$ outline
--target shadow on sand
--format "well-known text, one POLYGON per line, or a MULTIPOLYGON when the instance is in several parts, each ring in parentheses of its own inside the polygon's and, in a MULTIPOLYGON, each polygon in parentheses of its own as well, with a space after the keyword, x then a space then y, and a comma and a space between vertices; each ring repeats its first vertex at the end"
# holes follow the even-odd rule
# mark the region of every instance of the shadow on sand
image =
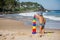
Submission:
MULTIPOLYGON (((44 32, 44 34, 53 33, 55 32, 44 32)), ((36 32, 39 33, 41 32, 36 32)))
POLYGON ((53 32, 44 32, 45 34, 50 33, 55 33, 53 32))

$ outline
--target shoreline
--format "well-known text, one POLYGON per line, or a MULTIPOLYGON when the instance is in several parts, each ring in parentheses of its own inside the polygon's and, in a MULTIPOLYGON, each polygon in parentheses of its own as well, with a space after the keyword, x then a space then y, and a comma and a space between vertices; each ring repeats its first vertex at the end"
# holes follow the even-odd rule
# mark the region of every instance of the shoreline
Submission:
MULTIPOLYGON (((3 28, 5 25, 6 27, 14 26, 17 27, 18 26, 18 27, 22 27, 22 28, 31 28, 32 27, 32 25, 25 25, 24 22, 21 21, 17 21, 18 20, 8 19, 8 18, 0 18, 0 27, 2 26, 3 28), (29 26, 29 27, 28 26, 29 26), (30 26, 31 26, 31 27, 30 26)), ((45 28, 45 29, 49 29, 49 30, 60 30, 60 29, 54 29, 54 28, 51 29, 51 28, 45 28)), ((38 29, 38 27, 37 28, 38 29)), ((1 29, 1 28, 0 29, 1 29)))
MULTIPOLYGON (((0 20, 4 20, 2 22, 5 20, 7 20, 8 22, 11 21, 17 22, 20 24, 22 24, 18 22, 21 22, 27 27, 27 26, 31 26, 32 27, 31 23, 30 25, 24 23, 24 20, 27 20, 32 21, 32 19, 27 19, 29 18, 25 19, 22 19, 18 20, 11 18, 6 18, 2 17, 4 18, 0 18, 0 20), (8 20, 9 20, 10 21, 8 21, 8 20)), ((49 28, 45 27, 45 29, 47 29, 54 30, 52 29, 56 30, 60 30, 60 27, 59 29, 57 28, 51 28, 47 27, 49 28)), ((0 23, 1 23, 1 22, 0 21, 0 23)), ((38 27, 37 26, 37 28, 38 28, 38 27)))
POLYGON ((34 36, 32 33, 32 26, 28 25, 23 25, 25 24, 21 21, 18 21, 10 19, 0 18, 0 40, 60 40, 60 29, 45 29, 45 33, 43 37, 39 37, 40 32, 39 34, 39 28, 37 28, 37 32, 34 36), (28 28, 28 26, 29 26, 29 27, 28 28))

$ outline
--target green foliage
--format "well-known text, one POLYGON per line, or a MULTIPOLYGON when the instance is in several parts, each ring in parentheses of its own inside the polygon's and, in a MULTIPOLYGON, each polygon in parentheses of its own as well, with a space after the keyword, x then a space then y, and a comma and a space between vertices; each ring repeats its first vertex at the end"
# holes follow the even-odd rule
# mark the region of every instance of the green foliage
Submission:
POLYGON ((4 9, 5 13, 7 11, 15 12, 13 11, 18 10, 19 7, 20 9, 20 2, 17 0, 0 0, 0 8, 2 11, 2 13, 4 9))
POLYGON ((43 11, 45 10, 43 6, 42 5, 35 2, 21 2, 20 4, 19 0, 0 0, 0 11, 5 12, 19 12, 17 11, 22 12, 34 11, 38 11, 39 9, 43 11))
POLYGON ((35 2, 21 2, 20 5, 20 12, 31 11, 38 11, 40 9, 41 10, 42 8, 44 12, 44 7, 42 5, 35 2))

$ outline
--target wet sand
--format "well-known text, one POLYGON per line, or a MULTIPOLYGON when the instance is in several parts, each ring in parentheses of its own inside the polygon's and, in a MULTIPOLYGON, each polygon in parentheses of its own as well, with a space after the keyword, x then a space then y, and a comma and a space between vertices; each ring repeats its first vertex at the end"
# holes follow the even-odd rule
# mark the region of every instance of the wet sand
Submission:
POLYGON ((40 37, 39 34, 39 29, 37 27, 37 33, 35 34, 30 33, 32 32, 32 25, 28 27, 28 25, 25 25, 22 21, 18 21, 10 19, 0 18, 0 40, 60 40, 60 29, 45 29, 45 32, 44 36, 40 37))

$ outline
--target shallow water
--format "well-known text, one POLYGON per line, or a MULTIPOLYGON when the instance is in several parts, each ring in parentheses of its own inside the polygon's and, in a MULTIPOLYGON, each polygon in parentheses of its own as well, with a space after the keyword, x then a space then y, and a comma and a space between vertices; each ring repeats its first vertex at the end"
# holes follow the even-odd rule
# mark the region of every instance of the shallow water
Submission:
MULTIPOLYGON (((46 19, 46 25, 45 25, 45 28, 53 28, 53 29, 60 29, 60 11, 59 12, 54 12, 53 10, 52 12, 48 12, 43 14, 46 19), (58 16, 57 18, 56 16, 58 16), (57 15, 55 16, 55 15, 57 15), (54 14, 55 13, 55 14, 54 14), (59 15, 59 16, 58 15, 59 15), (53 17, 54 16, 54 17, 53 17)), ((32 26, 32 20, 33 20, 33 16, 34 14, 36 14, 36 12, 33 12, 31 13, 30 11, 30 14, 29 13, 26 13, 24 14, 23 12, 22 15, 21 14, 7 14, 7 15, 2 16, 2 18, 14 19, 13 20, 21 21, 24 22, 25 25, 31 25, 32 26), (33 15, 32 14, 33 13, 33 15), (29 15, 31 15, 29 16, 29 15)), ((38 18, 36 22, 37 22, 37 28, 39 26, 39 21, 38 21, 38 18)))

